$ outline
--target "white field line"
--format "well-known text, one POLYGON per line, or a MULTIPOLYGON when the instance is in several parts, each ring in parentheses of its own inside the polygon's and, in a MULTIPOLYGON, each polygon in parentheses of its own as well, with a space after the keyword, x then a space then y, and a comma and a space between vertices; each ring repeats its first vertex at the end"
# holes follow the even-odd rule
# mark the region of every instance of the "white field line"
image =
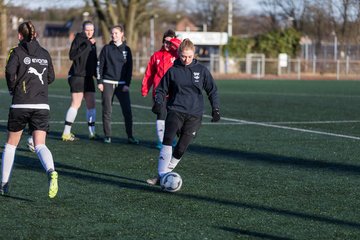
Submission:
MULTIPOLYGON (((234 119, 230 118, 221 118, 224 120, 232 121, 241 122, 245 124, 262 126, 264 127, 268 127, 282 129, 290 130, 294 131, 310 133, 315 134, 331 136, 345 138, 349 139, 360 140, 360 137, 352 136, 351 135, 335 134, 333 133, 320 131, 298 128, 283 126, 267 123, 255 122, 243 120, 234 119)), ((325 121, 328 122, 330 121, 325 121)))
MULTIPOLYGON (((275 124, 271 123, 265 123, 249 121, 231 118, 222 117, 222 120, 230 121, 226 123, 202 123, 203 125, 210 124, 226 125, 235 124, 244 124, 261 126, 266 127, 282 129, 301 132, 315 134, 324 135, 343 138, 356 140, 360 140, 360 137, 348 135, 338 134, 327 132, 297 128, 278 125, 276 124, 288 124, 286 123, 279 123, 275 124)), ((49 97, 65 99, 70 99, 70 96, 59 95, 53 94, 49 94, 49 97)), ((327 123, 354 123, 360 121, 354 120, 349 121, 324 121, 327 123)), ((150 110, 151 108, 146 106, 136 105, 132 105, 132 107, 137 108, 150 110)), ((139 123, 134 122, 134 124, 148 124, 150 125, 155 123, 141 122, 137 122, 139 123)), ((115 122, 112 124, 125 124, 122 122, 115 122)), ((63 121, 54 121, 53 123, 63 123, 63 121)), ((321 96, 327 96, 331 97, 334 95, 318 95, 321 96)), ((212 118, 208 115, 204 115, 205 118, 212 118)), ((339 97, 345 97, 347 96, 336 95, 339 97)), ((101 102, 101 100, 97 99, 96 102, 101 102)), ((320 122, 317 121, 313 123, 319 124, 320 122)), ((1 93, 8 92, 0 90, 1 93)), ((118 105, 118 102, 113 102, 118 105)), ((307 124, 310 122, 306 122, 307 124)), ((302 94, 297 94, 300 95, 302 94)), ((80 123, 82 122, 77 122, 80 123)), ((297 122, 300 123, 302 122, 297 122)))
MULTIPOLYGON (((256 125, 260 126, 267 127, 282 129, 296 131, 300 132, 316 134, 344 138, 358 140, 360 140, 360 137, 353 136, 340 134, 336 134, 328 132, 318 131, 299 128, 296 128, 284 126, 268 123, 255 122, 249 121, 230 118, 222 117, 222 121, 223 120, 235 123, 242 124, 256 125)), ((132 105, 132 107, 137 108, 146 109, 148 110, 152 108, 148 107, 139 105, 132 105)), ((51 97, 59 97, 63 98, 65 96, 55 95, 48 95, 51 97)), ((204 117, 208 118, 212 117, 208 115, 204 115, 204 117)), ((230 123, 221 123, 227 125, 230 123)), ((330 123, 330 121, 326 121, 326 123, 330 123)), ((205 123, 205 122, 202 124, 211 124, 209 123, 205 123)), ((101 100, 97 100, 98 103, 101 100)), ((115 102, 118 104, 120 103, 115 102)), ((333 95, 328 95, 331 96, 333 95)), ((350 121, 353 122, 355 121, 350 121)), ((152 124, 154 123, 149 123, 152 124)), ((213 124, 215 123, 210 123, 213 124)))

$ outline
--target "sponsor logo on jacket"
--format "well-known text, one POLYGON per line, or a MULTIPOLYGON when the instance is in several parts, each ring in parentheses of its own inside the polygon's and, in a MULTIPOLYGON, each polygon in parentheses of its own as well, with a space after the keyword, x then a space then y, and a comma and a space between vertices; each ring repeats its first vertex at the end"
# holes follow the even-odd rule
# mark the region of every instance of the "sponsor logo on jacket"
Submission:
POLYGON ((30 57, 26 57, 24 58, 24 62, 27 66, 28 65, 32 62, 33 63, 37 63, 41 65, 47 66, 48 65, 48 61, 47 59, 43 59, 33 58, 31 59, 30 57))

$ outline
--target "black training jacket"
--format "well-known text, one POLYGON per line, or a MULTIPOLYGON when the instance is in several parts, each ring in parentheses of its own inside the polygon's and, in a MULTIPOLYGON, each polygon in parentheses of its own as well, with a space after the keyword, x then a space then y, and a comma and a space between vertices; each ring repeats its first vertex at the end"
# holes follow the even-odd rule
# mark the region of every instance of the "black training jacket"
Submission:
POLYGON ((131 49, 124 43, 117 47, 112 40, 109 44, 105 45, 101 51, 99 58, 97 79, 98 83, 103 83, 103 80, 109 80, 121 82, 124 82, 125 85, 130 86, 130 81, 131 83, 133 65, 131 49))
POLYGON ((16 47, 10 50, 5 70, 6 79, 9 92, 13 96, 12 103, 12 107, 29 108, 37 108, 37 104, 44 104, 48 105, 48 85, 54 81, 55 75, 51 58, 47 50, 41 47, 36 39, 29 42, 22 42, 16 47))
POLYGON ((200 116, 203 114, 204 110, 203 89, 208 96, 210 102, 213 109, 219 109, 219 100, 217 92, 217 87, 211 74, 207 68, 194 59, 192 63, 184 66, 178 58, 174 63, 174 64, 166 73, 161 80, 160 85, 155 89, 156 94, 155 99, 156 102, 163 103, 167 95, 169 95, 168 102, 168 109, 196 116, 200 116))
POLYGON ((89 40, 84 32, 76 34, 75 38, 72 43, 69 53, 69 57, 73 62, 71 67, 69 71, 70 76, 80 77, 91 76, 96 77, 97 57, 96 44, 91 44, 90 40, 89 40))

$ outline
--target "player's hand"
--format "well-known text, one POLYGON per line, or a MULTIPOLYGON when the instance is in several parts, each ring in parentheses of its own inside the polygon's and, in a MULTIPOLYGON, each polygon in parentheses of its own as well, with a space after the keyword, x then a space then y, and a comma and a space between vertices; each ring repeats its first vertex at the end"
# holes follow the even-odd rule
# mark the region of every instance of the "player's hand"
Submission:
POLYGON ((212 112, 212 118, 211 122, 218 122, 220 119, 221 118, 220 115, 219 109, 213 109, 212 112))
POLYGON ((93 46, 96 42, 96 39, 94 38, 90 38, 89 40, 93 46))
POLYGON ((129 86, 125 85, 124 85, 122 89, 123 92, 129 92, 129 86))
POLYGON ((102 91, 103 93, 104 87, 104 85, 102 84, 98 84, 98 86, 97 86, 101 93, 102 91))
POLYGON ((152 108, 152 112, 156 114, 160 114, 161 113, 162 105, 161 103, 155 102, 152 108))

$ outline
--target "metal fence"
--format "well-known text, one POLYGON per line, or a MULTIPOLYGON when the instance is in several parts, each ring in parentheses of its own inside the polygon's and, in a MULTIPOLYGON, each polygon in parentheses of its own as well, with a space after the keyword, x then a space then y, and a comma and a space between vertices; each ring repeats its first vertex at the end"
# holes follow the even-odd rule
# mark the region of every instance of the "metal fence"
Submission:
MULTIPOLYGON (((286 67, 279 67, 279 59, 258 58, 256 59, 234 58, 226 58, 216 55, 212 55, 208 58, 197 58, 203 64, 214 74, 221 75, 225 78, 230 75, 239 78, 249 78, 264 79, 271 78, 294 79, 320 79, 355 80, 360 79, 360 61, 354 61, 348 58, 340 60, 318 59, 305 60, 300 58, 296 59, 289 59, 286 67)), ((63 50, 59 50, 50 52, 57 77, 62 78, 66 77, 71 66, 71 62, 68 57, 62 54, 63 50)), ((138 77, 142 76, 149 60, 149 56, 142 56, 138 53, 133 54, 134 71, 134 75, 138 77)), ((5 64, 7 56, 0 56, 0 68, 4 70, 0 72, 0 76, 4 77, 5 64)))

